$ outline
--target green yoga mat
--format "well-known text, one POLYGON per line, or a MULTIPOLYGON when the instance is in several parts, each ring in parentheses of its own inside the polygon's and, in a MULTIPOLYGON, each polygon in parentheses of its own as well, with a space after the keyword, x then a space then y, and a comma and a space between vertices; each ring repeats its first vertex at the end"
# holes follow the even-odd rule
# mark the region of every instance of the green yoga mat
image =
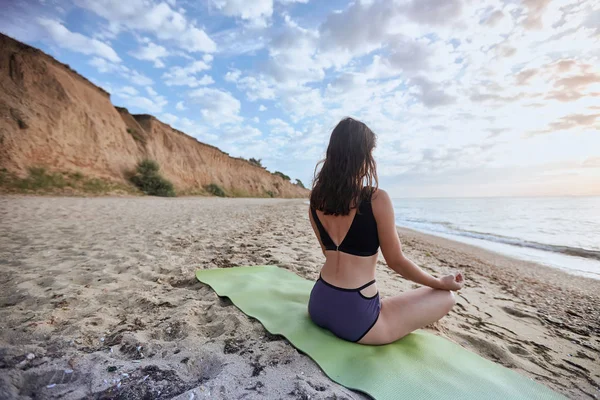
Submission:
POLYGON ((229 297, 236 306, 246 314, 259 320, 270 333, 284 335, 291 344, 314 360, 329 378, 345 387, 366 393, 377 399, 457 399, 468 400, 497 399, 501 400, 534 399, 565 399, 562 396, 522 375, 487 360, 445 339, 423 331, 417 331, 394 343, 382 346, 369 346, 343 341, 312 323, 307 312, 308 298, 314 282, 303 279, 291 272, 274 266, 254 266, 219 269, 199 270, 195 274, 198 280, 211 286, 219 296, 229 297))

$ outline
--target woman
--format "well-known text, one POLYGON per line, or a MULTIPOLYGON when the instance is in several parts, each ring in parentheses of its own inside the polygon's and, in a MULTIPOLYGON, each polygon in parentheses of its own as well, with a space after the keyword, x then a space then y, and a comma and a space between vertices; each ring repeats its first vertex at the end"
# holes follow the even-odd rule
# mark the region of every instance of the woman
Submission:
POLYGON ((455 303, 453 291, 461 289, 464 282, 462 274, 449 275, 442 278, 436 278, 425 272, 404 256, 396 229, 392 201, 386 192, 377 188, 378 178, 372 152, 375 146, 375 135, 364 123, 347 117, 339 123, 332 132, 325 159, 320 171, 316 173, 310 198, 309 218, 326 258, 321 274, 310 295, 309 312, 311 319, 318 325, 329 330, 340 338, 362 344, 377 345, 393 342, 415 330, 437 321, 449 312, 455 303), (379 246, 389 267, 405 278, 425 286, 393 297, 380 300, 374 279, 379 246))

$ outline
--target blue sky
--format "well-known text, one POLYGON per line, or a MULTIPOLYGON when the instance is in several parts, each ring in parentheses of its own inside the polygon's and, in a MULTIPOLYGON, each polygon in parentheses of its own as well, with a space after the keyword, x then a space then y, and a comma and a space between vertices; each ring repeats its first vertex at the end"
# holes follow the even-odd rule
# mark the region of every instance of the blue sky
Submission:
POLYGON ((176 128, 236 156, 261 158, 269 170, 279 170, 310 184, 316 162, 323 156, 330 132, 340 118, 349 115, 363 120, 379 135, 376 156, 381 185, 395 197, 432 196, 567 195, 600 194, 600 2, 566 0, 480 1, 446 0, 329 1, 319 0, 134 0, 2 1, 0 31, 45 51, 111 93, 112 102, 135 113, 149 113, 176 128))

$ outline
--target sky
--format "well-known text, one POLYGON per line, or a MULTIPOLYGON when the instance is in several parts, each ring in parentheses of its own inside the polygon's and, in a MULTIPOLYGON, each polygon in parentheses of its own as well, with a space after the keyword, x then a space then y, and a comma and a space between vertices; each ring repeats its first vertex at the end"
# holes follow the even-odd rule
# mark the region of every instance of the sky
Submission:
POLYGON ((270 171, 279 170, 310 185, 316 163, 324 157, 330 133, 340 119, 349 116, 363 120, 377 135, 376 157, 380 186, 394 197, 464 197, 491 196, 600 195, 600 0, 386 0, 343 1, 339 0, 69 0, 1 0, 0 31, 43 50, 108 91, 114 105, 127 107, 131 113, 149 113, 168 124, 237 157, 259 158, 270 171))

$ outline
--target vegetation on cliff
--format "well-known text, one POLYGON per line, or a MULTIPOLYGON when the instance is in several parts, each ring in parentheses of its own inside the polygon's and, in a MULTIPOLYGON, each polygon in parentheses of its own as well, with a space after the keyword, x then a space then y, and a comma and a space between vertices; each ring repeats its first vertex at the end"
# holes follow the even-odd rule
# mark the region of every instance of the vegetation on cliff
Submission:
POLYGON ((157 162, 149 159, 144 159, 138 163, 136 171, 131 174, 129 178, 130 181, 143 192, 148 195, 167 197, 175 197, 175 191, 172 183, 164 178, 159 173, 160 168, 157 162))

